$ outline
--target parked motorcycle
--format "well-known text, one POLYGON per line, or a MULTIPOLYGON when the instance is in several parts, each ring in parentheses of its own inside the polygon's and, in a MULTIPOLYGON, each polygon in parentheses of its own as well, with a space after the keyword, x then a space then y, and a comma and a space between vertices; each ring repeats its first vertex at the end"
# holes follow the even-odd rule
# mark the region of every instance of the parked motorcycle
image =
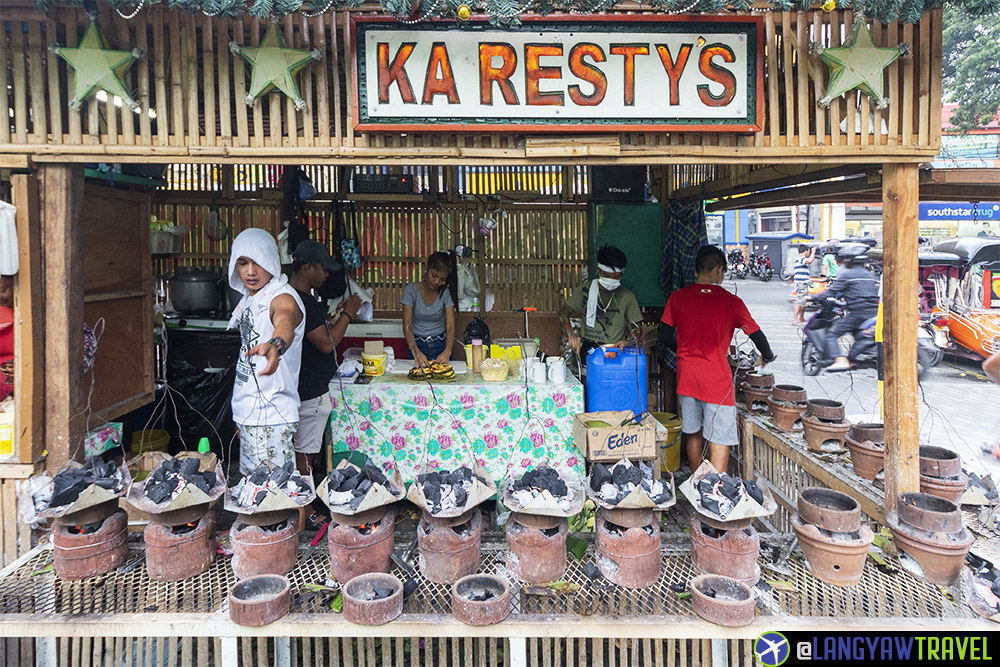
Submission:
POLYGON ((728 252, 727 261, 728 271, 731 275, 741 279, 746 278, 749 272, 748 266, 742 251, 740 248, 734 248, 728 252))
MULTIPOLYGON (((758 277, 765 282, 769 281, 773 275, 773 271, 770 258, 767 254, 763 253, 751 253, 749 261, 749 272, 758 277)), ((766 250, 766 245, 762 248, 766 250)))
MULTIPOLYGON (((846 304, 843 300, 832 297, 816 299, 821 309, 810 318, 802 329, 803 337, 800 361, 804 374, 810 376, 817 376, 822 369, 831 364, 834 360, 825 358, 826 340, 827 331, 833 324, 844 316, 844 308, 846 304)), ((877 363, 877 351, 875 340, 876 317, 872 317, 865 322, 859 331, 839 337, 840 351, 847 357, 853 367, 874 367, 877 363)), ((922 377, 926 371, 940 361, 940 351, 931 335, 924 326, 918 329, 918 379, 922 377)))

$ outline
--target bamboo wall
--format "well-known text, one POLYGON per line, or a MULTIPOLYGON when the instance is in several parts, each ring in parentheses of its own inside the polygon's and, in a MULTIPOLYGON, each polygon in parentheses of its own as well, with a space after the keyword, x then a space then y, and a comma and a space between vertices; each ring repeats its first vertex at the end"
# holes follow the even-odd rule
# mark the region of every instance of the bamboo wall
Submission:
MULTIPOLYGON (((347 234, 356 239, 364 262, 352 275, 360 285, 375 288, 375 310, 397 310, 404 285, 422 278, 424 260, 434 251, 451 249, 460 244, 471 245, 476 252, 470 261, 476 262, 482 288, 490 290, 495 298, 494 311, 512 311, 528 305, 547 312, 557 311, 562 299, 561 289, 580 285, 586 263, 586 211, 582 205, 566 204, 549 205, 484 203, 478 201, 434 204, 357 202, 342 204, 347 234), (499 224, 488 237, 478 233, 478 219, 485 214, 494 217, 499 224)), ((154 274, 166 274, 183 265, 227 266, 232 238, 248 227, 261 227, 278 236, 279 201, 250 200, 221 201, 217 203, 220 218, 231 230, 228 239, 212 241, 204 231, 212 203, 184 203, 184 195, 179 193, 153 203, 152 210, 158 218, 188 227, 179 255, 154 255, 154 274)), ((308 208, 312 237, 332 248, 329 202, 312 201, 308 208)))
POLYGON ((290 100, 275 92, 248 108, 242 101, 247 89, 248 66, 227 48, 230 40, 257 45, 267 25, 253 19, 226 20, 168 10, 162 5, 142 9, 128 21, 102 3, 101 23, 114 48, 142 47, 148 55, 131 68, 126 77, 143 108, 137 113, 92 99, 79 112, 68 108, 66 64, 46 50, 52 42, 76 46, 87 21, 82 9, 61 8, 46 15, 5 3, 5 30, 0 31, 0 90, 11 90, 12 125, 0 124, 0 151, 54 161, 248 162, 253 160, 371 164, 501 164, 548 163, 765 162, 777 158, 804 162, 913 161, 936 154, 939 143, 941 94, 941 11, 930 12, 919 24, 872 25, 876 45, 911 44, 912 53, 886 69, 888 109, 871 110, 867 97, 852 93, 825 110, 814 104, 826 85, 827 67, 806 52, 809 41, 840 45, 852 21, 851 11, 765 13, 766 39, 763 130, 755 134, 703 133, 626 133, 577 137, 471 133, 463 134, 417 133, 364 134, 353 131, 350 81, 348 11, 335 11, 311 18, 296 14, 281 20, 290 47, 323 49, 326 58, 300 74, 300 89, 308 108, 297 113, 290 100))

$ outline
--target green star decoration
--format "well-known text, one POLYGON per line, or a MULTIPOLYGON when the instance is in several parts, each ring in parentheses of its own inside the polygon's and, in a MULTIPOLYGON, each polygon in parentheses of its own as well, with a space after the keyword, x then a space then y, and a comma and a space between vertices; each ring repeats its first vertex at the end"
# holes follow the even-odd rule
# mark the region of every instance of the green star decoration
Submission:
POLYGON ((288 48, 282 34, 275 23, 272 23, 259 47, 245 47, 230 41, 230 50, 241 55, 253 67, 250 89, 244 101, 249 105, 253 105, 255 101, 265 94, 276 88, 294 101, 296 109, 300 111, 305 109, 306 104, 300 97, 296 82, 296 75, 314 60, 322 59, 323 54, 322 50, 305 51, 288 48))
POLYGON ((69 103, 71 108, 77 109, 100 88, 110 95, 122 98, 127 106, 133 110, 138 109, 140 105, 132 97, 123 80, 124 75, 134 62, 145 55, 140 47, 129 51, 120 51, 111 49, 98 23, 92 20, 86 30, 79 46, 74 48, 67 48, 54 43, 48 49, 67 62, 74 69, 73 84, 73 96, 69 103))
POLYGON ((893 48, 875 47, 869 29, 863 16, 858 16, 855 21, 843 47, 827 48, 816 42, 810 44, 810 52, 819 55, 823 62, 827 64, 831 73, 825 96, 818 100, 819 106, 828 107, 833 99, 855 88, 859 89, 873 99, 877 108, 881 109, 888 105, 889 100, 883 96, 883 70, 900 56, 909 54, 909 45, 903 44, 893 48))

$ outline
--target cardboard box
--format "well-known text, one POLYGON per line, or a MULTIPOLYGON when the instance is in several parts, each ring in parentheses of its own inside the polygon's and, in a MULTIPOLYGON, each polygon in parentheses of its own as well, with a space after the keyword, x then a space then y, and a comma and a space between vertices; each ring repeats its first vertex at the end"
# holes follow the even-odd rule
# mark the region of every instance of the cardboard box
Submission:
POLYGON ((575 445, 590 461, 613 462, 626 458, 633 460, 654 460, 657 454, 655 428, 647 422, 637 424, 632 420, 633 414, 627 411, 606 411, 576 414, 573 423, 573 437, 575 445), (602 421, 608 423, 608 427, 586 426, 589 421, 602 421), (630 420, 626 426, 618 426, 626 420, 630 420))

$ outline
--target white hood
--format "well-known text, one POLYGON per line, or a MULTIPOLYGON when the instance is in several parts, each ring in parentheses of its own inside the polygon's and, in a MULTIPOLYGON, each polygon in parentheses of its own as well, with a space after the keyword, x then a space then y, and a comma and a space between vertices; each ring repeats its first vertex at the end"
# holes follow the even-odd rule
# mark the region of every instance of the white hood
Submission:
POLYGON ((282 277, 281 268, 276 242, 273 236, 268 232, 259 228, 252 228, 243 231, 235 238, 231 247, 231 254, 228 267, 229 285, 235 290, 247 295, 248 290, 240 278, 237 269, 237 260, 241 257, 249 258, 271 275, 273 279, 282 277))

